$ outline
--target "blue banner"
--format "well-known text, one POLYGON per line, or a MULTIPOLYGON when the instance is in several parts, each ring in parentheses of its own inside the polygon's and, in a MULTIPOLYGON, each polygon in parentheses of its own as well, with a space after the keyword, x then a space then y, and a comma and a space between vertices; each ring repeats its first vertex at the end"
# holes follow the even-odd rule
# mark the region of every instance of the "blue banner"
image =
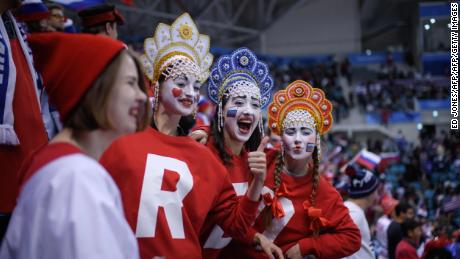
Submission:
MULTIPOLYGON (((387 59, 388 53, 384 52, 375 52, 369 55, 365 53, 352 53, 348 55, 348 58, 351 64, 356 66, 357 65, 362 65, 381 64, 386 63, 387 59)), ((404 61, 404 56, 402 52, 395 52, 391 54, 394 63, 403 63, 404 61)))
POLYGON ((429 73, 432 75, 445 75, 448 68, 450 64, 450 53, 446 52, 444 53, 423 53, 422 55, 423 73, 425 74, 429 73))
POLYGON ((442 100, 419 100, 419 104, 421 109, 424 110, 436 110, 449 109, 450 107, 450 103, 449 99, 446 99, 442 100))
MULTIPOLYGON (((392 124, 397 123, 417 123, 421 121, 421 114, 418 112, 392 112, 388 120, 388 123, 392 124)), ((369 112, 365 114, 366 123, 369 124, 382 124, 381 113, 377 112, 369 112)))
POLYGON ((450 4, 448 3, 420 3, 419 6, 420 17, 423 18, 429 17, 429 18, 433 17, 450 16, 450 4))

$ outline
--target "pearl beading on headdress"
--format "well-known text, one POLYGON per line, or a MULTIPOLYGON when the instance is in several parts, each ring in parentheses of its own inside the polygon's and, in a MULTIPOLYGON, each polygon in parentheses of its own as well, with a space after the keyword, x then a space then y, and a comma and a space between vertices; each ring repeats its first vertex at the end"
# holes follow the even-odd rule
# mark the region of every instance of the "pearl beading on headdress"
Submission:
POLYGON ((162 75, 164 75, 166 79, 174 79, 182 75, 190 76, 194 76, 197 80, 201 82, 203 80, 203 76, 204 76, 200 71, 199 67, 193 62, 187 59, 176 59, 176 60, 172 62, 172 64, 167 67, 163 70, 162 75))
POLYGON ((300 127, 305 126, 316 130, 316 125, 314 117, 307 111, 305 110, 293 110, 288 113, 285 117, 283 122, 282 123, 282 130, 293 127, 300 126, 300 127))
POLYGON ((259 100, 259 104, 260 106, 261 97, 259 88, 253 83, 249 81, 237 81, 227 88, 223 95, 227 98, 230 97, 246 95, 248 96, 257 98, 259 100))

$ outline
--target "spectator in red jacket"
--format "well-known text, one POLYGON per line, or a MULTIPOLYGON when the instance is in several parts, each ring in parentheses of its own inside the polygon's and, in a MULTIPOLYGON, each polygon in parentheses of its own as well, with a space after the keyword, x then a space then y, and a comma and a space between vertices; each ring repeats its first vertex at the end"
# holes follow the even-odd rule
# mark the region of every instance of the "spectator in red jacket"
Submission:
POLYGON ((418 259, 420 258, 417 253, 417 250, 422 234, 421 224, 415 220, 411 219, 406 219, 402 224, 401 229, 402 227, 403 238, 398 244, 396 248, 396 259, 418 259))

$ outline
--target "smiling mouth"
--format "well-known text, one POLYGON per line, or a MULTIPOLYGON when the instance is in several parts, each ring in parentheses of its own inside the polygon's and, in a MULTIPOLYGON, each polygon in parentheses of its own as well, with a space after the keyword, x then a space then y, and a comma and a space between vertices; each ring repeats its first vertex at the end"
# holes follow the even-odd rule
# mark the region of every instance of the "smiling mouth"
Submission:
POLYGON ((139 113, 139 109, 138 107, 134 107, 130 109, 129 112, 130 115, 136 117, 136 119, 139 113))
POLYGON ((180 103, 185 107, 190 108, 192 106, 193 102, 193 100, 188 98, 180 100, 180 103))
POLYGON ((250 132, 251 127, 253 123, 254 122, 250 119, 242 119, 237 122, 237 123, 240 133, 245 134, 249 134, 250 132))

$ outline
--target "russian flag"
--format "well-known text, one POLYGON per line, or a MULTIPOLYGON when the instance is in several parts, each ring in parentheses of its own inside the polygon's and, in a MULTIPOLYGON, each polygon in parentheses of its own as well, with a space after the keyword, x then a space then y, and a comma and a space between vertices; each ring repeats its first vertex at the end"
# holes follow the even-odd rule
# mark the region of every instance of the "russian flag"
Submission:
POLYGON ((381 159, 379 156, 373 153, 363 149, 360 152, 357 156, 355 162, 364 167, 370 170, 372 170, 380 163, 381 159))
POLYGON ((53 0, 51 1, 62 5, 67 8, 77 11, 106 3, 106 1, 104 0, 53 0))
POLYGON ((387 167, 393 163, 398 162, 400 159, 400 154, 397 152, 387 152, 383 153, 380 153, 381 162, 380 163, 378 167, 378 169, 380 172, 384 172, 387 167))
POLYGON ((47 18, 50 14, 48 9, 44 3, 40 0, 27 0, 23 1, 20 7, 14 11, 14 14, 17 20, 20 21, 24 22, 37 21, 47 18))

